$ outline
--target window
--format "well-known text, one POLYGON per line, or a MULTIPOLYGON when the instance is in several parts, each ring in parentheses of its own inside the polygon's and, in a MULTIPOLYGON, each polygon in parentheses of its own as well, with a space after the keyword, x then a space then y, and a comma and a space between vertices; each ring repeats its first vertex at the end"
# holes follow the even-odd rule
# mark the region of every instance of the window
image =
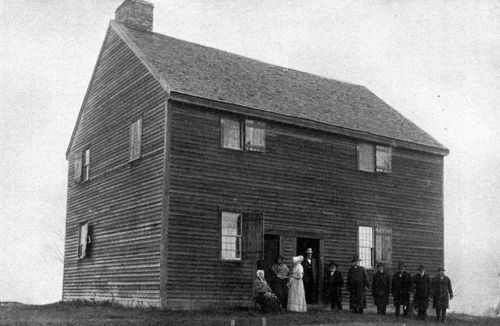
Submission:
POLYGON ((83 152, 81 151, 75 153, 74 166, 74 180, 77 182, 84 182, 90 180, 90 148, 86 148, 83 152))
POLYGON ((222 239, 221 244, 222 248, 221 253, 221 258, 224 260, 241 260, 242 230, 242 214, 234 213, 223 212, 222 215, 221 231, 222 239))
POLYGON ((140 158, 141 156, 141 152, 142 130, 142 118, 140 118, 134 122, 130 125, 130 133, 129 156, 129 161, 133 161, 140 158))
POLYGON ((370 268, 374 266, 373 261, 374 259, 373 255, 374 251, 373 234, 373 228, 371 227, 360 226, 358 232, 359 256, 361 260, 360 264, 361 266, 370 268))
POLYGON ((265 123, 253 120, 245 120, 221 118, 221 143, 223 148, 237 149, 242 150, 244 145, 244 149, 250 151, 256 151, 263 152, 265 149, 265 131, 266 127, 265 123))
POLYGON ((382 146, 365 143, 358 143, 357 147, 358 161, 358 170, 368 172, 377 172, 390 173, 392 170, 392 152, 390 147, 386 146, 382 146))
POLYGON ((79 229, 79 240, 77 257, 80 259, 84 258, 88 256, 88 245, 90 242, 89 225, 88 221, 80 224, 79 229))
POLYGON ((385 227, 376 227, 376 228, 364 226, 359 226, 358 233, 359 255, 361 260, 360 264, 364 267, 370 268, 374 267, 376 262, 382 262, 391 265, 392 263, 392 232, 391 228, 385 227))
POLYGON ((263 152, 265 148, 265 123, 251 120, 245 120, 245 149, 251 151, 259 151, 263 152))
POLYGON ((221 119, 222 139, 222 147, 226 148, 237 149, 242 149, 241 138, 241 121, 237 120, 223 118, 221 119))

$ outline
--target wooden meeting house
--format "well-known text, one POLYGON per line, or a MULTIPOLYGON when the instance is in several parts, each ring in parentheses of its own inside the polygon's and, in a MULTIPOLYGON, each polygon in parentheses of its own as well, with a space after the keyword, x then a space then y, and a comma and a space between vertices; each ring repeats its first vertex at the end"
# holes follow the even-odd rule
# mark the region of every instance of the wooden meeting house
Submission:
POLYGON ((443 158, 449 151, 421 129, 364 87, 269 64, 152 32, 153 5, 143 0, 126 0, 117 8, 115 20, 110 22, 66 154, 69 166, 63 293, 64 301, 79 299, 109 300, 127 305, 144 305, 172 309, 194 309, 215 305, 243 305, 251 303, 251 286, 259 260, 267 270, 280 253, 291 268, 291 258, 311 247, 320 266, 320 279, 329 261, 336 260, 345 276, 353 254, 359 254, 363 265, 371 272, 376 262, 385 262, 389 269, 400 260, 413 272, 418 264, 434 267, 443 264, 443 158))

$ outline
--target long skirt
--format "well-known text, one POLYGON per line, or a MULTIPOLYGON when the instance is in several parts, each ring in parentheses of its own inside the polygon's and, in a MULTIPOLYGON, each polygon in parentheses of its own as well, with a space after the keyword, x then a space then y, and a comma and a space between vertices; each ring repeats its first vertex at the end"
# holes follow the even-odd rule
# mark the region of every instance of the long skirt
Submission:
POLYGON ((290 278, 290 286, 288 294, 288 300, 287 309, 288 311, 303 312, 307 312, 307 306, 305 298, 305 294, 304 287, 302 279, 290 278))
POLYGON ((285 308, 287 307, 288 291, 287 283, 287 279, 282 279, 278 277, 276 277, 273 282, 272 287, 274 292, 279 300, 282 307, 285 308))
POLYGON ((256 298, 256 301, 261 307, 262 312, 267 313, 274 313, 279 311, 280 309, 278 299, 274 296, 267 296, 261 293, 259 293, 256 298))

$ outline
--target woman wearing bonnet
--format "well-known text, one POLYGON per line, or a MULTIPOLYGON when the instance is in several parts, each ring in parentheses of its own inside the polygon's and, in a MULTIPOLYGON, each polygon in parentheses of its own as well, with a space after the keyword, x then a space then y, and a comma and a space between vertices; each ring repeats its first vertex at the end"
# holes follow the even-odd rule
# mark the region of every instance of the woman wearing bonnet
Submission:
POLYGON ((256 278, 253 285, 254 290, 255 300, 261 307, 261 308, 264 313, 271 312, 279 312, 279 303, 277 298, 270 287, 266 281, 264 277, 264 270, 257 270, 256 274, 256 278))
POLYGON ((303 256, 297 256, 293 258, 293 265, 294 265, 292 273, 290 276, 289 286, 288 301, 287 309, 290 311, 301 312, 306 312, 307 310, 304 287, 302 278, 304 274, 302 264, 303 256))

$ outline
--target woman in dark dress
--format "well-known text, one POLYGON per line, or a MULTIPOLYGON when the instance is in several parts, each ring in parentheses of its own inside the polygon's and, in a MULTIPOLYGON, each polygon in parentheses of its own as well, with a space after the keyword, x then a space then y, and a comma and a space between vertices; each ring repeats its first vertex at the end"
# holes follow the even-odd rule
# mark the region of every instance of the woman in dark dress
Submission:
POLYGON ((281 307, 286 308, 287 306, 288 290, 288 278, 289 270, 287 266, 283 261, 283 257, 279 256, 276 263, 272 266, 272 270, 274 275, 271 286, 278 299, 280 303, 281 307))
POLYGON ((272 312, 276 312, 280 311, 280 308, 278 300, 276 296, 272 291, 270 287, 264 277, 264 270, 257 270, 256 274, 257 276, 255 280, 253 285, 254 293, 254 298, 256 302, 261 306, 262 312, 267 313, 272 312))

